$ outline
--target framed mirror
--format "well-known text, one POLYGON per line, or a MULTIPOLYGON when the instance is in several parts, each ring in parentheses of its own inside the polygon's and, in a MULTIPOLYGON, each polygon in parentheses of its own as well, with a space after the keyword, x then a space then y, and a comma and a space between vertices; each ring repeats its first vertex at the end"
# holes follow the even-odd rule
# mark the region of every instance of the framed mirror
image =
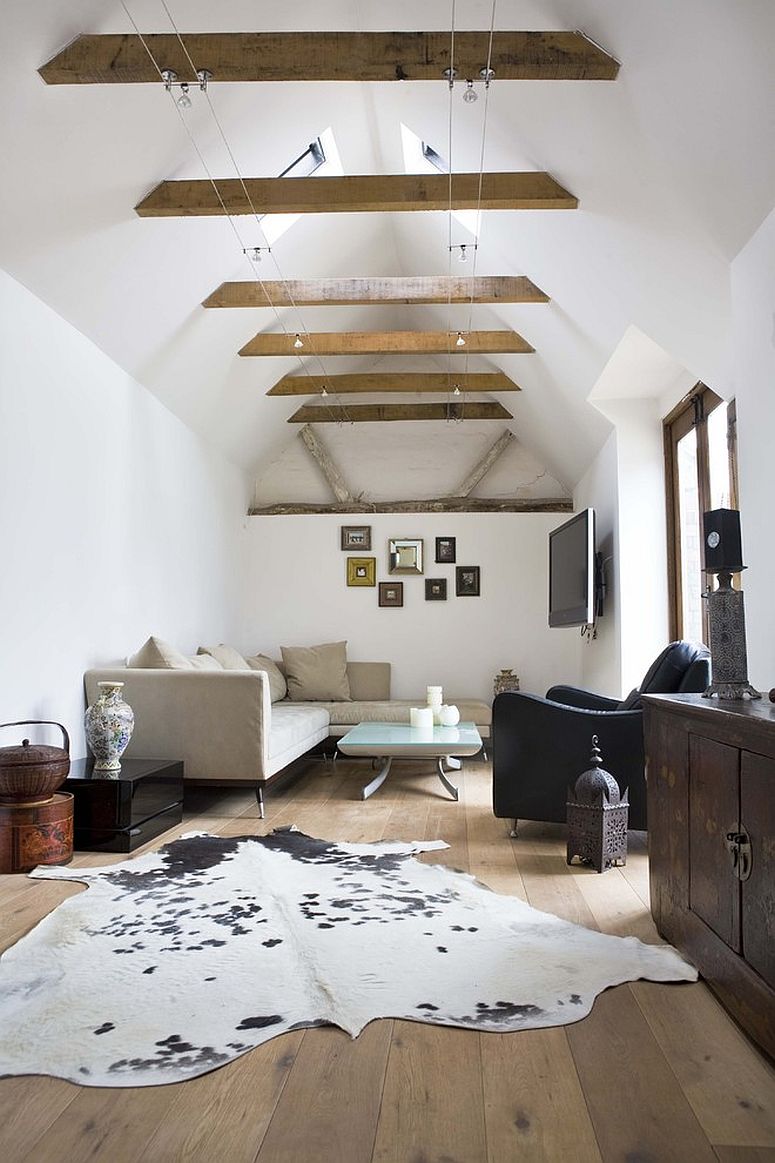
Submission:
POLYGON ((392 574, 423 574, 423 539, 389 539, 389 562, 388 571, 392 574))

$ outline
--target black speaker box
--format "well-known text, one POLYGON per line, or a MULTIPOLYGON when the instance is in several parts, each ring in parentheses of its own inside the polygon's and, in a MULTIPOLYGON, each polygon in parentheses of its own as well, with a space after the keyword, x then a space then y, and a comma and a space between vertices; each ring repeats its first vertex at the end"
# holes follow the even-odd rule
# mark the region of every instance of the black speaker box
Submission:
POLYGON ((713 572, 738 572, 745 568, 742 561, 740 515, 737 510, 721 508, 703 513, 705 570, 713 572))

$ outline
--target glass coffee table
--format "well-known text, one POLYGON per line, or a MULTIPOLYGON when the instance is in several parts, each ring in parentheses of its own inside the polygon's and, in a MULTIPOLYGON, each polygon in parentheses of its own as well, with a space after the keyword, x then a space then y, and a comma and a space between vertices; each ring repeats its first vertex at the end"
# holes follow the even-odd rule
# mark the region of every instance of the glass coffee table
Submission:
POLYGON ((373 721, 362 722, 338 740, 337 749, 345 755, 369 757, 381 760, 382 765, 376 776, 361 790, 361 797, 364 801, 383 784, 389 773, 394 759, 436 759, 438 778, 454 800, 458 801, 458 790, 448 779, 444 767, 445 757, 449 767, 461 767, 453 758, 474 755, 482 748, 482 741, 477 728, 473 722, 463 722, 454 727, 434 726, 431 732, 403 723, 373 721))

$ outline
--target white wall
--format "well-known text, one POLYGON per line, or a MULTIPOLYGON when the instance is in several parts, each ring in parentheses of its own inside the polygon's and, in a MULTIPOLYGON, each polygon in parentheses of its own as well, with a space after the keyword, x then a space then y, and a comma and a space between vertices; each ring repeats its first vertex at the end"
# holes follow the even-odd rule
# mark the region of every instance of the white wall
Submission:
POLYGON ((395 697, 421 696, 429 683, 442 683, 446 695, 492 699, 492 678, 500 667, 512 666, 520 676, 523 690, 543 693, 553 682, 578 680, 578 636, 575 630, 547 628, 548 532, 567 518, 561 514, 463 514, 459 515, 413 515, 252 517, 247 532, 245 617, 238 646, 278 655, 279 645, 309 644, 348 639, 348 656, 354 660, 382 660, 392 662, 392 692, 395 697), (377 581, 396 580, 387 573, 387 544, 390 537, 424 537, 426 560, 424 576, 404 576, 404 608, 378 608, 377 589, 345 586, 346 554, 339 549, 341 524, 371 524, 373 556, 377 558, 377 581), (481 566, 481 597, 455 597, 455 566, 434 564, 434 538, 453 535, 457 540, 457 564, 481 566), (447 577, 448 601, 425 602, 424 578, 447 577))
POLYGON ((578 511, 591 506, 596 511, 596 545, 605 562, 604 571, 607 587, 603 616, 597 621, 596 638, 583 641, 580 659, 582 687, 614 698, 622 694, 619 577, 618 500, 618 471, 617 436, 615 430, 611 435, 574 491, 574 507, 578 511))
POLYGON ((740 496, 744 559, 749 568, 743 576, 746 610, 749 676, 754 686, 766 693, 775 683, 775 603, 773 599, 773 579, 775 575, 775 538, 773 530, 773 498, 775 493, 775 304, 775 215, 774 210, 732 264, 733 329, 738 427, 738 449, 740 496))
MULTIPOLYGON (((153 632, 192 652, 200 641, 230 637, 237 617, 239 538, 245 519, 248 489, 241 473, 216 454, 95 346, 7 275, 0 271, 0 707, 0 722, 39 718, 61 720, 73 736, 73 757, 86 754, 81 727, 83 708, 82 674, 85 668, 123 658, 153 632)), ((1 733, 0 744, 18 741, 10 731, 1 733)))

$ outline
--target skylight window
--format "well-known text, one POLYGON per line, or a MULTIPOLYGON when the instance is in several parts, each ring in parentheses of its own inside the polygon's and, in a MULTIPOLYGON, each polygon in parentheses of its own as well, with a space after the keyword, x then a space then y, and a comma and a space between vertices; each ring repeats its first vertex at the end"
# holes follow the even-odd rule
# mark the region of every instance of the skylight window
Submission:
MULTIPOLYGON (((285 177, 340 176, 344 173, 332 130, 329 126, 317 139, 278 176, 285 177)), ((268 214, 260 216, 261 227, 268 244, 272 245, 300 218, 301 214, 268 214)))
MULTIPOLYGON (((440 173, 449 174, 449 163, 440 153, 414 133, 402 122, 401 129, 405 173, 440 173)), ((452 216, 474 239, 478 239, 479 229, 478 214, 476 210, 452 210, 452 216)))

